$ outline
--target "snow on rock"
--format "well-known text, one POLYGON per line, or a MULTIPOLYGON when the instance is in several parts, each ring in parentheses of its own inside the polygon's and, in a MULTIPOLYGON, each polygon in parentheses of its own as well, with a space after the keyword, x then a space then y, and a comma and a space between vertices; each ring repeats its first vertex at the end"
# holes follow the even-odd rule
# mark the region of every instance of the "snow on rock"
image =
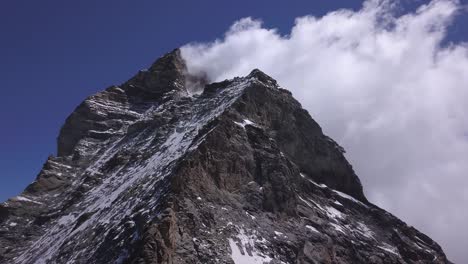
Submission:
POLYGON ((26 202, 38 204, 42 205, 42 203, 38 202, 23 196, 17 196, 11 199, 13 200, 26 202))
POLYGON ((311 203, 304 199, 303 197, 299 196, 297 197, 308 206, 312 208, 312 207, 311 203))
POLYGON ((317 183, 309 178, 304 173, 300 173, 300 176, 305 179, 306 179, 311 183, 320 188, 326 189, 324 188, 326 188, 330 190, 341 197, 354 202, 363 206, 367 208, 368 206, 360 201, 349 195, 334 189, 330 188, 326 185, 322 183, 317 183))
POLYGON ((336 219, 342 219, 344 217, 342 213, 338 210, 333 207, 327 206, 326 205, 325 210, 326 214, 331 218, 336 219))
POLYGON ((394 247, 386 243, 382 243, 382 245, 378 246, 377 247, 385 251, 386 252, 388 252, 399 257, 400 255, 397 248, 394 247))
POLYGON ((306 228, 314 232, 319 233, 321 233, 314 227, 309 225, 305 225, 306 228))
POLYGON ((255 125, 255 123, 247 119, 244 119, 242 123, 240 122, 238 122, 234 121, 234 123, 242 127, 243 128, 245 128, 245 126, 250 125, 255 125))
POLYGON ((319 184, 312 180, 307 177, 307 175, 303 173, 300 173, 300 176, 305 179, 306 179, 311 183, 320 188, 326 188, 328 187, 324 184, 323 183, 319 184))
POLYGON ((375 235, 369 228, 368 226, 360 222, 358 222, 358 225, 356 231, 365 237, 369 238, 370 239, 374 239, 374 235, 375 235))
POLYGON ((246 216, 247 215, 253 220, 254 220, 257 218, 251 214, 250 213, 246 211, 245 214, 246 212, 246 216))
POLYGON ((367 208, 368 206, 349 195, 339 191, 335 190, 332 189, 333 192, 344 198, 354 202, 363 206, 367 208))
POLYGON ((274 231, 275 235, 281 237, 279 236, 284 236, 284 234, 282 232, 274 231))
POLYGON ((329 218, 334 219, 342 219, 344 218, 344 214, 335 208, 330 206, 324 206, 318 205, 320 204, 316 202, 311 199, 306 200, 300 196, 297 197, 301 200, 301 201, 305 203, 310 207, 312 208, 312 204, 321 211, 326 214, 329 218))
POLYGON ((231 251, 231 257, 235 264, 266 264, 270 263, 273 259, 265 255, 258 251, 255 247, 255 239, 251 236, 247 235, 243 229, 240 230, 236 237, 228 239, 231 251))
POLYGON ((340 225, 330 222, 330 224, 335 230, 340 232, 346 235, 346 232, 344 228, 340 225))
MULTIPOLYGON (((357 178, 353 180, 358 190, 353 197, 316 182, 307 174, 301 173, 303 180, 297 181, 299 171, 308 169, 299 164, 307 162, 292 154, 287 146, 297 146, 300 156, 315 160, 314 147, 307 146, 306 141, 326 152, 335 153, 339 159, 330 164, 350 168, 330 138, 327 144, 322 144, 325 136, 287 91, 277 89, 276 82, 256 69, 248 78, 237 78, 208 86, 201 95, 185 94, 181 72, 169 74, 168 84, 171 90, 165 92, 155 76, 140 75, 119 87, 112 87, 85 100, 67 120, 68 127, 61 131, 58 157, 50 158, 41 172, 46 182, 31 187, 40 187, 32 193, 27 191, 1 205, 0 212, 3 219, 5 209, 8 216, 0 225, 0 233, 20 237, 21 243, 0 237, 0 262, 16 264, 44 263, 123 263, 140 261, 132 258, 140 254, 174 254, 174 258, 203 263, 210 262, 244 264, 301 262, 300 255, 310 257, 310 261, 320 261, 317 249, 332 250, 322 253, 331 255, 342 251, 342 263, 354 263, 356 254, 376 257, 384 262, 400 253, 402 259, 412 254, 423 260, 444 259, 443 253, 432 243, 419 241, 414 235, 408 238, 418 244, 400 252, 393 246, 398 243, 388 237, 388 232, 370 217, 382 218, 399 231, 402 225, 392 216, 369 205, 365 208, 353 204, 366 205, 353 198, 360 197, 360 185, 357 178), (154 242, 145 240, 157 229, 163 236, 159 238, 176 246, 156 252, 150 247, 148 252, 137 252, 154 242), (172 190, 179 176, 188 177, 187 183, 196 182, 186 194, 172 190), (249 137, 224 137, 217 132, 244 133, 248 129, 249 137), (212 172, 227 187, 218 193, 219 185, 209 180, 212 172), (261 122, 261 130, 249 126, 260 127, 249 119, 231 119, 238 116, 250 117, 261 122), (261 198, 267 196, 273 210, 267 209, 261 198), (155 84, 159 92, 147 96, 155 84), (195 251, 188 253, 186 245, 193 245, 195 251), (350 250, 352 243, 359 246, 358 251, 350 250), (54 187, 53 193, 40 186, 54 187), (246 103, 256 107, 236 107, 246 103), (292 252, 301 253, 294 259, 292 252), (293 134, 285 139, 285 132, 293 134), (327 236, 331 239, 313 239, 327 236), (245 173, 244 168, 256 175, 245 173), (263 104, 256 105, 257 99, 263 104), (21 216, 15 214, 25 211, 21 216)), ((181 66, 173 61, 156 71, 152 68, 146 74, 160 73, 164 67, 181 66)), ((331 186, 343 179, 332 177, 326 181, 331 186)))
MULTIPOLYGON (((182 111, 172 128, 159 132, 164 133, 157 146, 151 146, 156 150, 146 160, 131 165, 123 170, 115 170, 107 176, 101 184, 90 190, 87 194, 72 210, 76 210, 57 219, 57 225, 53 225, 26 250, 16 259, 15 263, 30 263, 33 259, 39 263, 55 258, 60 251, 63 244, 70 239, 83 243, 91 239, 98 239, 88 235, 97 227, 104 230, 102 237, 106 237, 121 224, 123 220, 131 216, 133 208, 140 204, 142 200, 148 201, 145 207, 151 211, 156 209, 160 195, 165 191, 161 186, 156 194, 153 189, 164 180, 170 174, 178 159, 182 157, 188 152, 196 149, 210 130, 200 137, 199 133, 206 125, 224 112, 226 108, 233 104, 247 87, 251 85, 251 80, 241 79, 233 82, 213 97, 202 97, 193 99, 191 108, 195 111, 185 112, 183 107, 179 107, 177 111, 182 111), (88 215, 77 225, 77 218, 82 215, 88 215), (132 196, 129 192, 137 192, 139 196, 132 196), (112 206, 116 202, 120 206, 112 206)), ((138 134, 132 137, 121 137, 108 142, 105 151, 92 162, 85 171, 86 174, 99 175, 103 167, 113 157, 124 149, 129 151, 143 145, 149 147, 156 133, 149 137, 138 134)), ((177 106, 174 101, 170 100, 165 103, 149 109, 146 115, 151 116, 164 114, 166 109, 177 106)), ((69 258, 72 262, 87 255, 88 248, 84 247, 82 249, 73 251, 69 258)), ((81 144, 96 148, 92 140, 80 140, 81 144)), ((151 221, 152 214, 143 215, 145 222, 151 221)), ((18 200, 35 202, 25 197, 17 197, 18 200)), ((101 102, 93 102, 97 108, 104 107, 101 102)), ((139 114, 138 118, 144 118, 145 114, 139 114)), ((92 242, 99 245, 103 240, 92 242)), ((77 187, 84 182, 76 182, 77 187)), ((252 122, 244 121, 247 126, 252 122)), ((114 107, 106 105, 107 109, 114 107)))

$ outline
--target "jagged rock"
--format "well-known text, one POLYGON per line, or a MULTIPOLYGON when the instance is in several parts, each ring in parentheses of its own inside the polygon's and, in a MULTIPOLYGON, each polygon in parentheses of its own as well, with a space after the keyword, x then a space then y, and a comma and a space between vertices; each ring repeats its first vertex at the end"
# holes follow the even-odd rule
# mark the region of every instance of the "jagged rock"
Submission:
POLYGON ((88 98, 67 118, 58 138, 58 155, 47 160, 37 178, 22 194, 0 205, 0 263, 13 263, 269 263, 449 263, 439 245, 423 234, 367 201, 358 178, 344 156, 344 149, 323 133, 320 127, 292 96, 290 92, 279 87, 276 81, 259 70, 254 70, 247 76, 208 85, 206 76, 189 76, 179 51, 175 50, 159 59, 146 71, 142 71, 121 86, 114 86, 88 98))

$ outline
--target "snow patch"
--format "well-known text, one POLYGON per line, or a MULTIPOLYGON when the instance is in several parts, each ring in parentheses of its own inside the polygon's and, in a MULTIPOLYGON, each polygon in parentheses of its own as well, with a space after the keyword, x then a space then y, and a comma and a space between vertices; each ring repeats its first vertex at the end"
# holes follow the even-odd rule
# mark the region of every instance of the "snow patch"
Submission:
POLYGON ((122 93, 125 93, 125 91, 119 87, 114 87, 114 90, 118 91, 122 93))
POLYGON ((245 214, 246 212, 246 216, 247 214, 250 218, 251 217, 252 220, 255 220, 257 218, 246 211, 245 214))
POLYGON ((346 199, 350 200, 363 206, 367 208, 368 206, 363 203, 360 201, 359 201, 353 197, 349 195, 336 190, 334 190, 332 189, 333 192, 346 199))
POLYGON ((32 203, 38 204, 42 205, 42 203, 35 201, 23 196, 17 196, 13 198, 12 199, 12 200, 21 201, 32 203))
POLYGON ((306 225, 305 227, 310 230, 317 233, 321 233, 314 227, 309 225, 306 225))
POLYGON ((398 251, 397 248, 394 247, 386 243, 383 243, 382 246, 376 246, 379 248, 385 251, 395 255, 397 256, 401 256, 400 255, 398 251))
POLYGON ((346 233, 343 227, 339 225, 334 223, 330 223, 330 225, 334 227, 335 230, 340 232, 346 235, 346 233))
POLYGON ((335 200, 334 203, 335 204, 341 206, 343 206, 340 202, 335 200))
POLYGON ((300 196, 298 194, 298 198, 308 206, 311 207, 313 206, 306 200, 300 196))
POLYGON ((311 183, 315 185, 320 188, 327 188, 327 185, 323 184, 324 183, 319 184, 312 180, 307 177, 304 173, 300 173, 300 175, 301 177, 306 179, 311 183))
POLYGON ((310 199, 306 200, 300 196, 298 196, 298 198, 312 208, 312 204, 314 204, 316 208, 317 208, 326 214, 329 218, 338 219, 342 219, 344 218, 344 214, 338 210, 333 207, 329 206, 322 207, 317 203, 310 199))
POLYGON ((374 239, 374 234, 368 227, 368 226, 360 222, 358 222, 358 226, 356 231, 365 237, 369 238, 370 239, 374 239))
POLYGON ((343 214, 338 210, 334 208, 329 206, 325 206, 325 211, 329 218, 338 219, 343 219, 343 214))
POLYGON ((243 128, 245 128, 245 126, 250 125, 255 125, 255 123, 247 119, 244 119, 242 123, 234 121, 234 123, 242 127, 243 128))
POLYGON ((274 231, 275 235, 278 236, 284 236, 284 234, 282 232, 274 231))
POLYGON ((261 253, 256 251, 255 246, 255 240, 250 236, 246 235, 244 230, 241 229, 236 237, 237 243, 233 238, 228 239, 231 250, 231 257, 235 264, 260 264, 269 263, 273 260, 268 256, 266 256, 261 253))
POLYGON ((349 195, 339 191, 333 189, 322 183, 319 184, 312 180, 307 177, 304 173, 300 173, 300 175, 301 177, 306 179, 313 184, 318 187, 323 189, 328 188, 335 193, 341 197, 349 200, 359 204, 367 208, 368 206, 349 195))

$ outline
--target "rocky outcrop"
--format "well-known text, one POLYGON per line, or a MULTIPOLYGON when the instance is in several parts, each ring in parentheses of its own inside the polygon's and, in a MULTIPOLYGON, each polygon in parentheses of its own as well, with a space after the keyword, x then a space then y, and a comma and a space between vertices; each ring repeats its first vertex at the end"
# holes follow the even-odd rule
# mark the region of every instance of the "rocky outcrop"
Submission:
POLYGON ((67 119, 58 138, 58 156, 49 158, 35 181, 21 194, 0 205, 0 263, 7 263, 319 263, 449 263, 440 247, 428 237, 383 210, 368 202, 364 195, 360 181, 345 158, 343 148, 323 133, 320 127, 292 96, 290 92, 279 87, 275 80, 259 70, 253 70, 248 76, 209 84, 204 76, 188 76, 180 51, 176 50, 159 59, 146 71, 142 71, 126 83, 111 87, 86 99, 67 119))

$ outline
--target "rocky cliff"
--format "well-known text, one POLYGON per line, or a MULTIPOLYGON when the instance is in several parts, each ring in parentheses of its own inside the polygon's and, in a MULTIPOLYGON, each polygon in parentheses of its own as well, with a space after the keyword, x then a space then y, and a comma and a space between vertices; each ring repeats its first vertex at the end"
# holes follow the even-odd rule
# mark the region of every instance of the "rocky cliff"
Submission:
POLYGON ((114 86, 88 98, 67 118, 58 138, 58 155, 49 158, 35 181, 21 194, 0 205, 0 263, 271 263, 449 263, 439 245, 428 237, 366 200, 359 179, 343 155, 344 149, 323 133, 320 127, 292 96, 290 92, 280 87, 277 82, 259 70, 253 70, 248 76, 209 84, 205 77, 189 76, 179 51, 175 50, 156 61, 148 70, 142 71, 121 86, 114 86))

